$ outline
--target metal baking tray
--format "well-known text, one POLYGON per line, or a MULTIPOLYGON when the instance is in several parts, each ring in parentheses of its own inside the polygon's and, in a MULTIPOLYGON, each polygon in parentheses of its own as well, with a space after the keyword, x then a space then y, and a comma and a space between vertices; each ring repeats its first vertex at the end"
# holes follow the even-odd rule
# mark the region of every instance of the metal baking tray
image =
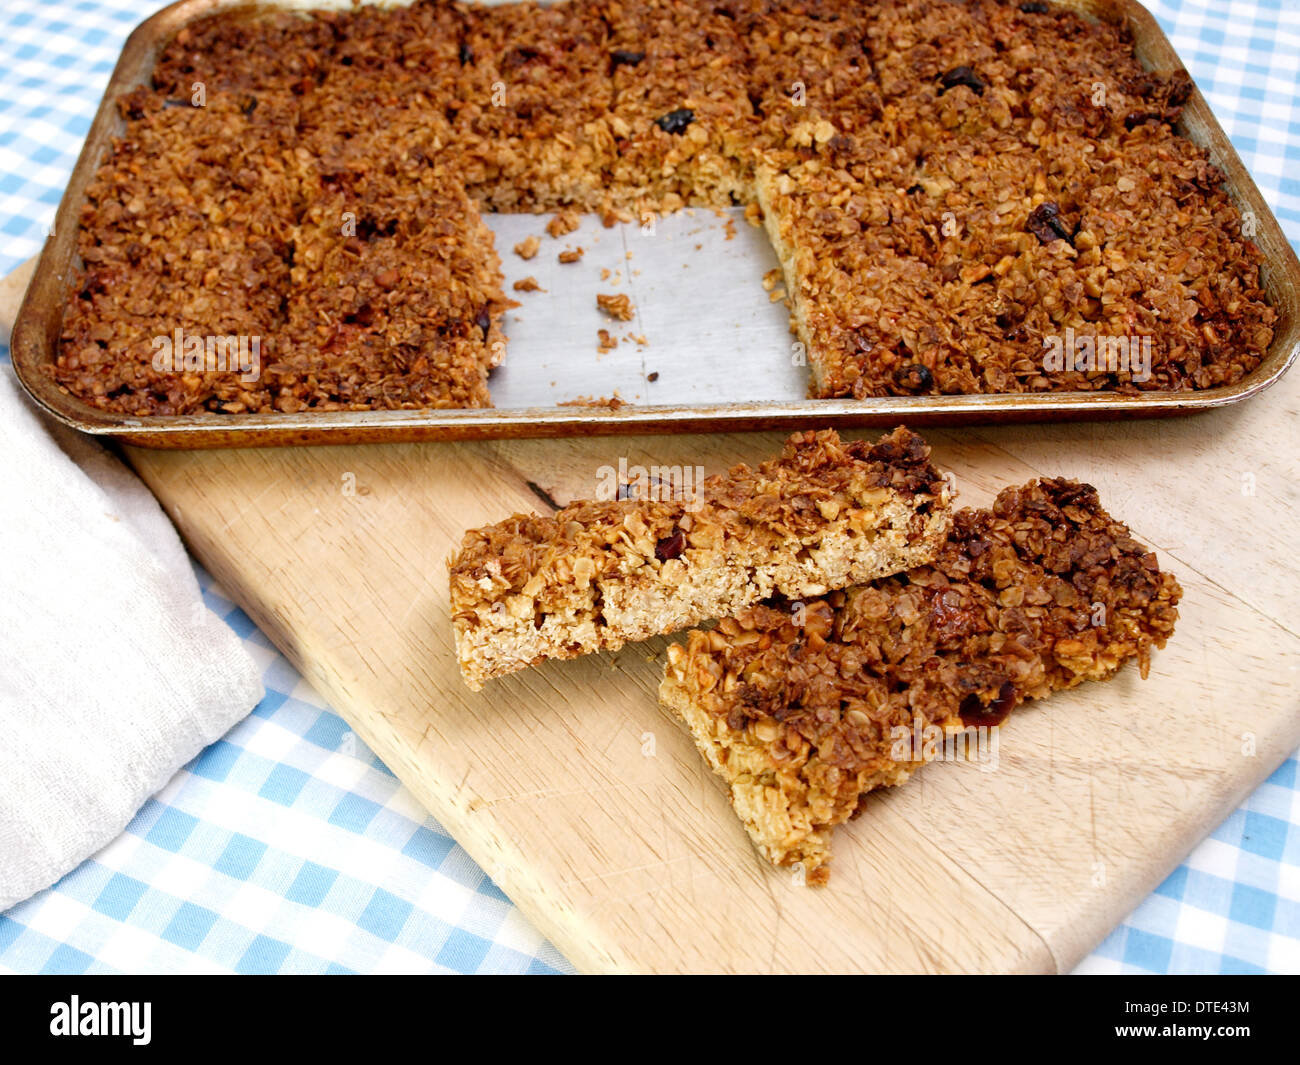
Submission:
MULTIPOLYGON (((785 311, 770 304, 757 279, 777 261, 764 240, 741 221, 728 228, 740 239, 730 240, 706 208, 661 220, 664 239, 635 246, 634 227, 602 231, 595 223, 557 243, 543 237, 543 253, 527 264, 511 254, 511 233, 541 232, 543 220, 531 215, 491 215, 508 281, 540 271, 560 247, 584 244, 589 253, 578 266, 552 267, 540 281, 549 293, 520 296, 525 305, 507 318, 508 356, 491 380, 495 409, 131 417, 99 410, 61 391, 39 367, 54 357, 65 301, 78 267, 75 245, 77 222, 88 184, 122 126, 112 102, 120 93, 147 81, 162 44, 188 22, 214 11, 250 7, 246 0, 181 0, 141 23, 125 45, 56 215, 54 233, 44 248, 12 333, 11 352, 16 375, 39 404, 73 428, 143 446, 187 449, 366 442, 766 429, 816 425, 846 427, 1098 419, 1186 414, 1246 400, 1278 380, 1300 353, 1300 261, 1200 92, 1195 90, 1184 111, 1179 130, 1209 151, 1239 209, 1255 214, 1257 243, 1265 254, 1264 287, 1279 316, 1275 338, 1261 366, 1235 385, 1196 392, 1122 394, 1060 393, 817 400, 805 398, 806 366, 790 373, 785 311), (596 317, 592 290, 630 291, 644 319, 624 331, 596 317), (602 386, 628 380, 619 408, 561 404, 564 398, 607 396, 602 386), (646 345, 625 338, 613 354, 597 355, 596 328, 619 334, 642 332, 646 345), (613 275, 623 288, 595 279, 602 260, 613 275)), ((1183 66, 1151 13, 1132 0, 1065 0, 1065 4, 1094 17, 1128 22, 1146 68, 1168 73, 1183 66)), ((348 0, 285 0, 259 7, 321 8, 346 5, 348 0)))

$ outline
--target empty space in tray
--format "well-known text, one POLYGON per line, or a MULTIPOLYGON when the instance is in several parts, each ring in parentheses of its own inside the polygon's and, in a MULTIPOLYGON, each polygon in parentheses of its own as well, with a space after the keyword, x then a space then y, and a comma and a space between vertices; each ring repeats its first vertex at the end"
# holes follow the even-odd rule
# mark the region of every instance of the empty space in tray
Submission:
POLYGON ((508 294, 521 304, 504 317, 508 346, 505 360, 488 382, 497 409, 553 406, 580 398, 618 398, 635 405, 682 405, 744 401, 797 401, 806 398, 809 368, 799 359, 783 301, 772 301, 762 282, 766 272, 780 267, 764 231, 745 222, 742 209, 690 208, 654 219, 653 228, 630 222, 605 229, 597 215, 583 214, 578 230, 554 239, 544 231, 549 215, 485 214, 501 256, 508 294), (598 309, 596 295, 628 295, 635 311, 631 321, 617 321, 598 309), (511 249, 534 234, 542 240, 534 258, 525 261, 511 249), (598 352, 598 332, 603 329, 619 342, 612 351, 598 352), (514 292, 514 282, 533 276, 544 291, 514 292), (581 247, 584 255, 577 262, 559 263, 560 252, 581 247))

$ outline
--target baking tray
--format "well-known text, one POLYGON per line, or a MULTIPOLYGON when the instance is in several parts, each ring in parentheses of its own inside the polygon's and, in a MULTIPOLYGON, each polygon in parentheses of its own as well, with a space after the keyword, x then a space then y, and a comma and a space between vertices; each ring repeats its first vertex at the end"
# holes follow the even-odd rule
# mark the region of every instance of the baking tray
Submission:
MULTIPOLYGON (((18 377, 40 406, 73 428, 148 447, 197 448, 788 428, 807 425, 847 427, 1069 420, 1166 416, 1191 413, 1246 400, 1278 380, 1300 353, 1300 262, 1199 90, 1194 91, 1183 112, 1179 131, 1204 148, 1227 176, 1227 188, 1240 210, 1255 213, 1257 242, 1265 257, 1262 283, 1279 317, 1274 340, 1261 366, 1235 385, 1196 392, 1121 394, 1093 392, 820 400, 804 398, 805 378, 773 381, 763 375, 762 347, 771 340, 774 319, 751 305, 748 319, 732 323, 757 333, 715 331, 708 343, 650 335, 646 348, 626 339, 619 350, 638 352, 638 381, 654 366, 657 386, 621 396, 628 404, 617 408, 547 404, 450 411, 423 410, 132 417, 99 410, 61 391, 40 368, 55 353, 64 304, 78 267, 75 245, 77 219, 89 183, 122 124, 111 103, 120 93, 147 81, 162 44, 188 22, 216 11, 251 7, 245 0, 181 0, 141 23, 126 42, 56 215, 54 231, 41 255, 13 331, 10 354, 18 377)), ((597 359, 594 330, 576 325, 552 338, 554 364, 532 363, 516 332, 527 334, 527 308, 506 325, 511 347, 502 371, 512 383, 532 373, 536 382, 556 373, 555 363, 580 379, 599 382, 614 363, 597 359)), ((1146 68, 1168 73, 1183 66, 1151 13, 1132 0, 1066 0, 1064 5, 1098 18, 1128 22, 1146 68)), ((717 294, 717 276, 676 286, 664 304, 670 315, 683 300, 724 322, 737 294, 717 294)), ((348 0, 294 0, 257 6, 300 9, 346 6, 348 0)), ((574 273, 563 276, 569 303, 589 314, 593 301, 573 298, 574 273)), ((761 260, 742 279, 761 302, 761 260)), ((508 272, 518 266, 499 237, 508 272)), ((772 354, 775 365, 790 341, 786 335, 772 354)), ((497 374, 493 377, 494 402, 500 402, 497 374)), ((690 268, 689 253, 677 268, 690 268)), ((689 220, 660 223, 689 226, 689 220)))

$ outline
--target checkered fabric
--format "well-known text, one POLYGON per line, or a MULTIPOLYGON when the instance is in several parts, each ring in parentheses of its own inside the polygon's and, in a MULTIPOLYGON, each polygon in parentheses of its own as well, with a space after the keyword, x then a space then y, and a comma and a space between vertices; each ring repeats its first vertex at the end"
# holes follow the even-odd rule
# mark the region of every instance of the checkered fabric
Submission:
MULTIPOLYGON (((268 695, 251 717, 195 760, 141 811, 119 839, 47 891, 0 916, 0 971, 69 973, 123 971, 345 972, 349 971, 564 972, 571 968, 307 685, 240 611, 200 572, 207 602, 240 634, 263 668, 268 695)), ((1300 972, 1300 790, 1293 756, 1080 966, 1084 972, 1300 972)), ((5 0, 0 19, 6 61, 0 65, 0 274, 38 251, 122 43, 133 26, 162 4, 127 0, 5 0)), ((1150 4, 1295 244, 1300 238, 1300 16, 1291 0, 1151 0, 1150 4)))

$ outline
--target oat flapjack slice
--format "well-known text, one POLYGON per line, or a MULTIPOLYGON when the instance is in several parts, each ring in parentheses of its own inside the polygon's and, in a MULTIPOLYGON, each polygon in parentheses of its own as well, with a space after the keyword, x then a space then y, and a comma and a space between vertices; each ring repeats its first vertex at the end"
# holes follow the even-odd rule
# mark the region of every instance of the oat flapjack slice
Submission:
POLYGON ((648 497, 575 502, 549 518, 519 514, 490 527, 466 532, 460 551, 449 561, 451 600, 459 661, 467 684, 477 691, 485 680, 552 658, 568 658, 673 631, 732 613, 772 595, 814 596, 932 560, 951 524, 950 494, 923 438, 901 428, 875 442, 842 442, 834 431, 793 434, 779 457, 753 468, 743 465, 680 490, 647 492, 648 497))
POLYGON ((614 200, 669 212, 690 203, 724 207, 750 199, 748 146, 755 113, 747 92, 745 44, 728 12, 685 0, 608 0, 604 10, 610 28, 612 103, 609 119, 615 150, 610 176, 614 200))
POLYGON ((248 355, 258 345, 258 366, 269 359, 284 325, 283 304, 289 285, 289 259, 299 186, 293 173, 290 131, 297 122, 298 100, 291 93, 266 91, 257 96, 209 89, 203 107, 141 86, 116 102, 125 127, 87 189, 76 240, 81 267, 63 318, 57 358, 45 367, 60 387, 95 407, 130 414, 244 413, 267 408, 271 398, 248 355), (174 360, 170 345, 161 359, 160 339, 176 343, 174 360), (184 338, 199 342, 199 353, 188 348, 184 338))
POLYGON ((522 212, 567 207, 595 211, 604 199, 615 148, 607 123, 613 89, 608 28, 601 5, 583 0, 540 4, 529 0, 521 4, 462 7, 464 26, 453 124, 462 176, 472 196, 492 211, 522 212))
POLYGON ((758 605, 670 647, 660 699, 684 720, 709 764, 727 783, 734 808, 761 852, 776 865, 802 865, 809 883, 825 883, 832 828, 859 813, 864 795, 877 787, 901 784, 931 755, 911 739, 932 727, 944 734, 970 725, 997 726, 1018 703, 1094 679, 1105 679, 1134 657, 1146 677, 1152 647, 1162 647, 1173 632, 1181 590, 1173 576, 1160 570, 1155 556, 1101 508, 1093 487, 1065 480, 1043 480, 1004 490, 990 510, 963 510, 956 515, 949 538, 932 564, 803 603, 776 601, 758 605))
POLYGON ((278 410, 491 407, 487 376, 504 354, 503 313, 514 303, 503 294, 500 262, 490 233, 447 158, 445 121, 399 117, 396 110, 376 129, 344 137, 322 112, 309 140, 313 150, 303 178, 309 197, 294 232, 294 261, 288 305, 287 344, 268 371, 278 410))

